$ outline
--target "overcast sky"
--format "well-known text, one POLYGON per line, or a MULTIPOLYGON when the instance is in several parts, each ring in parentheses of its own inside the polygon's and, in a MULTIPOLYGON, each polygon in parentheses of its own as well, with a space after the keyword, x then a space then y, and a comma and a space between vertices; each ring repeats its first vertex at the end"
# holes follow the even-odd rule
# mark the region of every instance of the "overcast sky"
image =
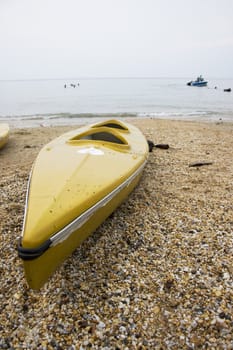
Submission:
POLYGON ((213 77, 233 77, 233 0, 0 0, 0 79, 64 78, 87 77, 184 77, 195 78, 197 74, 203 74, 206 78, 213 77))

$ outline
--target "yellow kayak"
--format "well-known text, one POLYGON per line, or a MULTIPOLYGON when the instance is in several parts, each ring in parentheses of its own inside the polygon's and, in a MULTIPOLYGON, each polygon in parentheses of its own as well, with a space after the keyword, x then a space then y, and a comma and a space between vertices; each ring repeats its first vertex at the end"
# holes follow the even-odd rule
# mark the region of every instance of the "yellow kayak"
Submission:
POLYGON ((6 123, 0 123, 0 149, 6 144, 9 138, 9 125, 6 123))
POLYGON ((137 184, 148 156, 148 144, 144 136, 135 126, 116 120, 109 120, 104 122, 83 127, 66 133, 52 141, 42 148, 33 166, 29 181, 22 236, 18 248, 19 256, 23 259, 26 278, 30 287, 37 290, 44 284, 59 265, 110 215, 129 194, 137 184))

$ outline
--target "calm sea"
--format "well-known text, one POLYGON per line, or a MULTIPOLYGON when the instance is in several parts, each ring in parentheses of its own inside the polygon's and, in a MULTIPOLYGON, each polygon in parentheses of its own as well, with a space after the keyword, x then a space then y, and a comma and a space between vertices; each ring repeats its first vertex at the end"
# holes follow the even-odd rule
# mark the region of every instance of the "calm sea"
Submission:
POLYGON ((233 79, 209 79, 208 87, 190 87, 186 85, 190 78, 110 78, 86 79, 79 79, 0 81, 0 122, 7 122, 13 127, 32 127, 40 125, 58 125, 81 124, 88 119, 111 118, 137 117, 144 118, 166 118, 175 119, 216 121, 220 119, 233 122, 233 92, 223 92, 227 88, 233 88, 233 79))

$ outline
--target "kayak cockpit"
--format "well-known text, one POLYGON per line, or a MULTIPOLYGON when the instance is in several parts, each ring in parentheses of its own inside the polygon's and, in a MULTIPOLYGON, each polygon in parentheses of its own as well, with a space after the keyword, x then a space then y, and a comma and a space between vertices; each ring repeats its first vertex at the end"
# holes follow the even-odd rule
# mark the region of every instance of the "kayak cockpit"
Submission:
POLYGON ((113 134, 108 132, 93 132, 93 133, 86 135, 84 135, 78 139, 82 140, 86 140, 103 141, 110 142, 120 144, 127 144, 127 142, 121 138, 120 138, 113 134))
POLYGON ((104 126, 100 126, 88 130, 82 133, 76 135, 69 139, 68 142, 70 144, 77 145, 83 143, 87 143, 101 144, 105 146, 116 147, 122 147, 127 149, 129 148, 129 144, 128 142, 118 131, 108 127, 104 126))
POLYGON ((116 120, 109 120, 107 121, 106 121, 96 124, 93 126, 91 127, 94 128, 105 127, 110 128, 117 129, 121 131, 129 133, 129 130, 127 126, 120 121, 116 120))

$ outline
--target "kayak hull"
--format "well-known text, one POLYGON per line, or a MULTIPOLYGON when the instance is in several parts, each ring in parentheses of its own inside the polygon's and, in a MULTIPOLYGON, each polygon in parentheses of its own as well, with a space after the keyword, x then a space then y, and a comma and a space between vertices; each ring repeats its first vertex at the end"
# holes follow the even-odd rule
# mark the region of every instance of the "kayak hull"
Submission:
POLYGON ((23 259, 25 274, 29 287, 36 289, 41 288, 58 267, 127 197, 137 184, 140 178, 148 156, 148 145, 146 139, 137 128, 128 124, 113 120, 104 123, 100 123, 89 126, 67 133, 56 139, 44 147, 39 154, 34 164, 29 182, 22 236, 18 248, 19 256, 23 259))
POLYGON ((0 149, 4 147, 7 142, 9 138, 9 125, 5 123, 1 123, 0 126, 0 149))

